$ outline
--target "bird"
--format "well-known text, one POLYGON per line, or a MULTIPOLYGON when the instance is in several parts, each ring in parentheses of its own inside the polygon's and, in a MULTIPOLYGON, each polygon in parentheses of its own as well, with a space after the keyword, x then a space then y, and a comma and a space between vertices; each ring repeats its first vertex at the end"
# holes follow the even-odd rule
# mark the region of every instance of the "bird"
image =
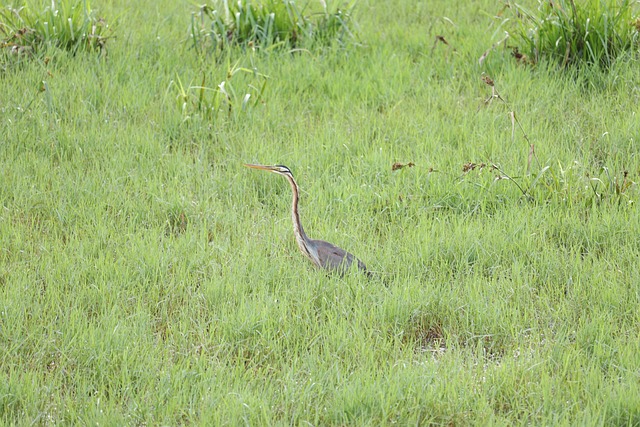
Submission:
POLYGON ((310 239, 306 234, 301 223, 298 210, 299 198, 299 188, 290 169, 286 166, 282 165, 267 166, 258 164, 245 164, 245 167, 273 172, 286 178, 290 185, 292 190, 292 204, 291 211, 294 233, 297 244, 301 252, 317 267, 333 273, 337 273, 342 275, 348 271, 354 262, 356 262, 358 269, 368 275, 369 275, 366 265, 352 254, 326 241, 320 240, 310 239))

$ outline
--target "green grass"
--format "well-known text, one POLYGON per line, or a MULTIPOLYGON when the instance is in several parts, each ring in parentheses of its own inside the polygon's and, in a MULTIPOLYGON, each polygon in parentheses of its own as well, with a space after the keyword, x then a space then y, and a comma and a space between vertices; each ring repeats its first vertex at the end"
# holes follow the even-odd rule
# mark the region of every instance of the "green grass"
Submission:
POLYGON ((225 0, 215 0, 210 4, 201 5, 197 13, 193 12, 191 26, 191 39, 195 50, 199 53, 207 52, 212 53, 238 46, 254 49, 259 48, 269 50, 279 47, 290 49, 308 48, 314 46, 329 45, 333 43, 343 44, 353 36, 350 26, 356 0, 352 0, 343 6, 337 2, 305 2, 301 8, 293 0, 240 0, 236 2, 225 0))
POLYGON ((505 3, 505 9, 511 10, 511 18, 505 18, 502 22, 514 38, 514 55, 524 62, 534 64, 544 59, 555 62, 563 67, 570 66, 600 66, 605 69, 622 56, 636 55, 640 46, 638 42, 639 22, 637 2, 628 0, 592 0, 577 2, 573 0, 545 1, 538 0, 537 12, 513 2, 505 3))
POLYGON ((37 55, 49 48, 55 48, 67 50, 73 53, 80 51, 100 51, 104 48, 112 29, 104 19, 96 17, 89 0, 67 0, 53 1, 45 7, 39 2, 21 2, 15 5, 3 4, 0 10, 0 46, 2 50, 2 65, 9 62, 7 58, 37 55))
MULTIPOLYGON (((513 425, 639 425, 640 219, 638 212, 638 65, 633 60, 615 62, 606 74, 589 69, 564 76, 552 66, 524 67, 500 49, 477 65, 494 32, 495 2, 465 3, 405 1, 392 8, 385 2, 361 1, 357 9, 361 46, 331 46, 298 54, 231 51, 219 64, 192 51, 189 36, 192 4, 162 1, 135 8, 120 0, 104 6, 103 15, 119 17, 118 34, 105 55, 48 50, 50 61, 24 61, 15 71, 0 74, 0 349, 0 419, 2 424, 213 425, 385 425, 394 424, 513 425), (373 281, 357 274, 334 278, 314 269, 296 249, 289 219, 290 190, 283 178, 243 168, 245 162, 289 165, 302 188, 301 215, 308 233, 352 251, 377 273, 373 281), (220 97, 217 112, 198 106, 199 87, 215 88, 229 80, 237 97, 220 97), (481 79, 490 76, 503 103, 481 79), (392 173, 394 162, 416 163, 392 173), (466 163, 486 164, 463 173, 466 163)), ((214 94, 208 90, 201 105, 214 105, 214 94)))

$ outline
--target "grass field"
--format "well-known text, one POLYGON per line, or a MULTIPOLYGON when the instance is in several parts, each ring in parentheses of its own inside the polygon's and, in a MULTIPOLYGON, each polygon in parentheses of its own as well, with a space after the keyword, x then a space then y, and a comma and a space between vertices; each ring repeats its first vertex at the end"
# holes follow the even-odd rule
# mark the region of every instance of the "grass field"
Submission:
POLYGON ((193 3, 164 0, 136 5, 120 0, 94 6, 102 17, 118 22, 103 54, 50 51, 43 58, 9 66, 0 75, 0 424, 17 425, 640 425, 640 217, 638 213, 640 68, 636 59, 617 62, 608 72, 565 72, 552 65, 524 66, 499 46, 480 65, 478 59, 496 40, 498 4, 492 1, 452 2, 361 0, 356 7, 357 45, 313 49, 296 53, 236 51, 219 59, 195 53, 188 39, 193 3), (301 185, 301 216, 308 233, 352 251, 376 273, 373 280, 355 272, 340 279, 314 269, 296 248, 290 220, 290 188, 281 177, 244 168, 243 163, 286 164, 301 185), (494 97, 482 76, 490 76, 501 99, 494 97), (392 172, 394 162, 415 164, 392 172))

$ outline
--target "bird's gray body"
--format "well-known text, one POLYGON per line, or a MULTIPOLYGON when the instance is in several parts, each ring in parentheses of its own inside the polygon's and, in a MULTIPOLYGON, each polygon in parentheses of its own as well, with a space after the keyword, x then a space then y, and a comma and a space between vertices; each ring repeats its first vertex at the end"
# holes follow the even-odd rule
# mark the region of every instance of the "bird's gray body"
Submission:
POLYGON ((367 271, 366 265, 352 254, 328 242, 321 240, 312 240, 316 247, 320 264, 324 268, 328 270, 336 271, 342 274, 346 272, 350 268, 354 261, 357 261, 357 265, 360 270, 367 271))
POLYGON ((298 212, 298 205, 299 195, 297 183, 288 167, 281 165, 272 166, 254 165, 247 164, 246 166, 251 168, 270 171, 283 176, 288 180, 292 189, 293 196, 291 212, 295 238, 300 251, 316 266, 332 272, 343 274, 352 267, 352 265, 356 260, 358 269, 367 272, 366 265, 352 254, 328 242, 321 240, 316 240, 308 238, 301 224, 298 212))

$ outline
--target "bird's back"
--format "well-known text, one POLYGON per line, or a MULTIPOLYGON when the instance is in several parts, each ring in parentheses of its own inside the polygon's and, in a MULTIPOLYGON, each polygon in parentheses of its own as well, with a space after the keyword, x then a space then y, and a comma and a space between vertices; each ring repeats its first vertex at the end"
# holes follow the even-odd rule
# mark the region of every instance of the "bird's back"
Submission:
POLYGON ((367 272, 366 265, 352 254, 328 242, 321 240, 313 240, 317 250, 318 257, 323 268, 332 271, 336 271, 340 273, 345 273, 350 268, 354 261, 356 261, 359 270, 367 272))

